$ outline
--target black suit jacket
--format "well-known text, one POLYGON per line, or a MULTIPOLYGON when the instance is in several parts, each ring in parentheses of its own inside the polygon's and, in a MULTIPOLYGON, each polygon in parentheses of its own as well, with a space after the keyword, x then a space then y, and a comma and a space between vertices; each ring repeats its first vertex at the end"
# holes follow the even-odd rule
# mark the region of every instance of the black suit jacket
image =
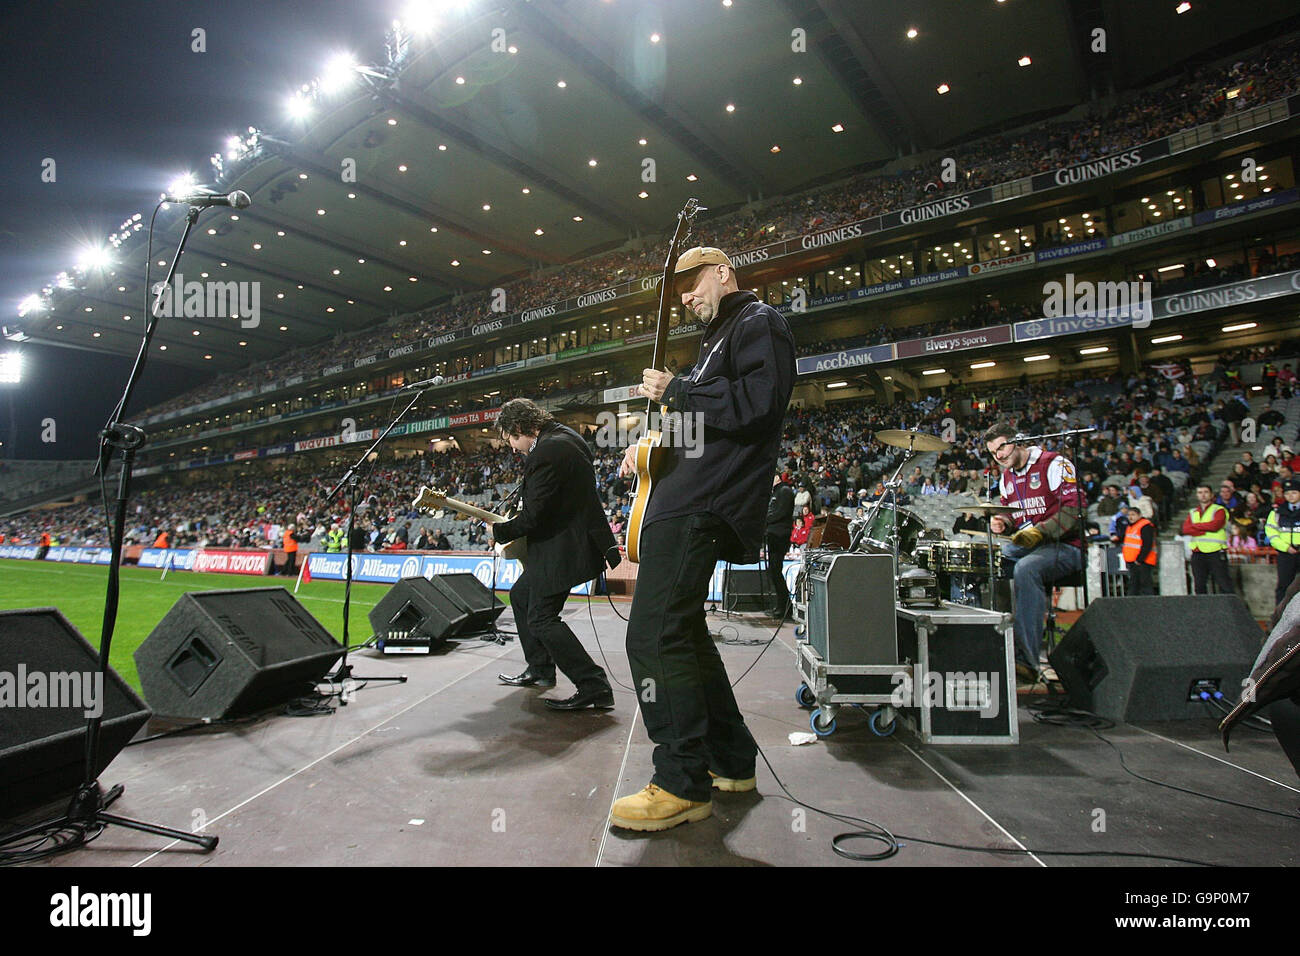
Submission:
POLYGON ((580 583, 594 579, 608 564, 611 568, 619 563, 616 542, 597 494, 591 452, 585 440, 566 425, 551 424, 544 427, 524 464, 521 512, 515 519, 493 525, 494 538, 502 544, 526 536, 528 540, 527 572, 536 594, 563 593, 580 583))

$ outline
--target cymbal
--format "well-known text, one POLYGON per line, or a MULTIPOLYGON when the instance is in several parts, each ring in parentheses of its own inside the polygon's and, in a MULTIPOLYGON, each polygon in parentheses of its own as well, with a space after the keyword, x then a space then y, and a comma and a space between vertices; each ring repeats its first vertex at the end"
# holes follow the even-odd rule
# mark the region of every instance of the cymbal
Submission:
POLYGON ((1009 514, 1017 510, 1013 507, 991 502, 980 502, 974 504, 962 505, 957 508, 958 511, 970 514, 1009 514))
POLYGON ((944 451, 951 447, 951 443, 945 441, 931 434, 908 430, 885 430, 875 432, 874 437, 883 443, 902 448, 909 449, 919 452, 944 451))

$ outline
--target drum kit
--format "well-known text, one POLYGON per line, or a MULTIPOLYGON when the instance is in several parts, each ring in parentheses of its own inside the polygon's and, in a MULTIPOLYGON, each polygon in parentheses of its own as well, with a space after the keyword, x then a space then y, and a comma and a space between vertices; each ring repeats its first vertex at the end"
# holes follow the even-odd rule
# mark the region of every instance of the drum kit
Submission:
MULTIPOLYGON (((914 512, 897 504, 897 498, 903 484, 899 477, 903 468, 918 453, 948 450, 950 443, 930 434, 909 430, 876 431, 875 438, 885 444, 907 451, 891 477, 883 483, 883 491, 868 514, 851 522, 849 551, 892 555, 900 602, 908 606, 939 602, 938 575, 963 575, 968 588, 972 578, 996 578, 1002 544, 1010 541, 1009 537, 993 534, 989 522, 983 535, 961 534, 945 537, 942 529, 927 529, 923 520, 914 512)), ((990 518, 993 514, 1008 515, 1015 509, 991 501, 960 505, 960 511, 990 518)), ((823 551, 811 549, 804 554, 804 566, 823 551)), ((988 588, 991 603, 993 587, 988 588)))

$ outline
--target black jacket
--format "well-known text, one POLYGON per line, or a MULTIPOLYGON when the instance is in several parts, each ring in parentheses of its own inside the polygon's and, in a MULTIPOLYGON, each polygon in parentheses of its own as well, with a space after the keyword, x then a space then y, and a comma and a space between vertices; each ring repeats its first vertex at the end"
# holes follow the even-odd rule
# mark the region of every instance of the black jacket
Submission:
POLYGON ((769 502, 766 520, 766 531, 768 535, 778 535, 788 539, 793 518, 794 504, 794 492, 789 484, 782 482, 773 487, 769 502))
POLYGON ((549 424, 543 428, 523 467, 522 513, 511 520, 495 524, 493 531, 496 542, 506 543, 520 537, 528 537, 527 570, 534 593, 546 595, 566 592, 576 585, 594 579, 605 567, 609 555, 611 568, 619 563, 616 542, 597 494, 591 452, 584 438, 565 425, 549 424))
POLYGON ((670 517, 708 513, 725 520, 736 538, 724 545, 720 557, 731 562, 756 562, 766 522, 765 510, 780 444, 783 419, 794 386, 795 356, 792 336, 784 317, 747 290, 729 293, 720 300, 718 313, 705 329, 699 358, 690 377, 677 376, 669 384, 660 401, 672 411, 703 419, 702 440, 696 449, 666 444, 660 473, 646 511, 645 525, 670 517))

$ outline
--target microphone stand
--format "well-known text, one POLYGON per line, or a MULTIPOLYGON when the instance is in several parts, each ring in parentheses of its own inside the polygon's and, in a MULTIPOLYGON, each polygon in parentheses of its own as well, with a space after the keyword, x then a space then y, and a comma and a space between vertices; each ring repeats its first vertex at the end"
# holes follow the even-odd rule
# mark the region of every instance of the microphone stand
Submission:
POLYGON ((347 682, 387 682, 406 683, 407 675, 403 674, 396 677, 355 677, 348 662, 350 597, 353 580, 354 549, 353 538, 357 499, 358 473, 360 468, 393 429, 419 400, 427 390, 427 386, 418 390, 405 408, 394 418, 374 441, 347 470, 333 488, 322 496, 326 502, 332 501, 345 484, 349 488, 348 498, 349 508, 346 537, 347 541, 345 568, 345 588, 342 643, 345 650, 335 671, 321 678, 321 682, 340 682, 340 705, 347 706, 351 690, 347 682))
POLYGON ((1081 558, 1081 572, 1083 596, 1083 606, 1085 610, 1089 603, 1088 578, 1087 570, 1088 542, 1085 521, 1085 498, 1078 470, 1078 448, 1077 441, 1079 436, 1095 432, 1095 426, 1084 429, 1071 429, 1059 432, 1032 436, 1017 435, 1011 440, 1017 444, 1035 444, 1041 441, 1051 439, 1065 439, 1070 449, 1071 456, 1071 465, 1075 472, 1078 529, 1080 542, 1079 547, 1081 558))
MULTIPOLYGON (((108 687, 108 664, 120 597, 120 573, 128 499, 136 452, 147 442, 144 430, 121 420, 147 360, 149 348, 159 320, 159 307, 174 275, 187 240, 201 209, 192 205, 187 212, 185 226, 167 275, 150 308, 142 343, 122 396, 101 433, 99 453, 94 473, 103 483, 115 449, 122 450, 122 462, 115 508, 109 530, 111 557, 109 565, 99 651, 100 686, 108 687)), ((124 786, 118 783, 105 792, 98 782, 96 771, 99 756, 103 707, 101 713, 86 720, 83 781, 71 798, 63 815, 0 837, 0 845, 15 843, 37 834, 56 830, 98 828, 114 825, 194 844, 209 852, 219 844, 216 835, 202 835, 122 817, 105 811, 124 793, 124 786)))

